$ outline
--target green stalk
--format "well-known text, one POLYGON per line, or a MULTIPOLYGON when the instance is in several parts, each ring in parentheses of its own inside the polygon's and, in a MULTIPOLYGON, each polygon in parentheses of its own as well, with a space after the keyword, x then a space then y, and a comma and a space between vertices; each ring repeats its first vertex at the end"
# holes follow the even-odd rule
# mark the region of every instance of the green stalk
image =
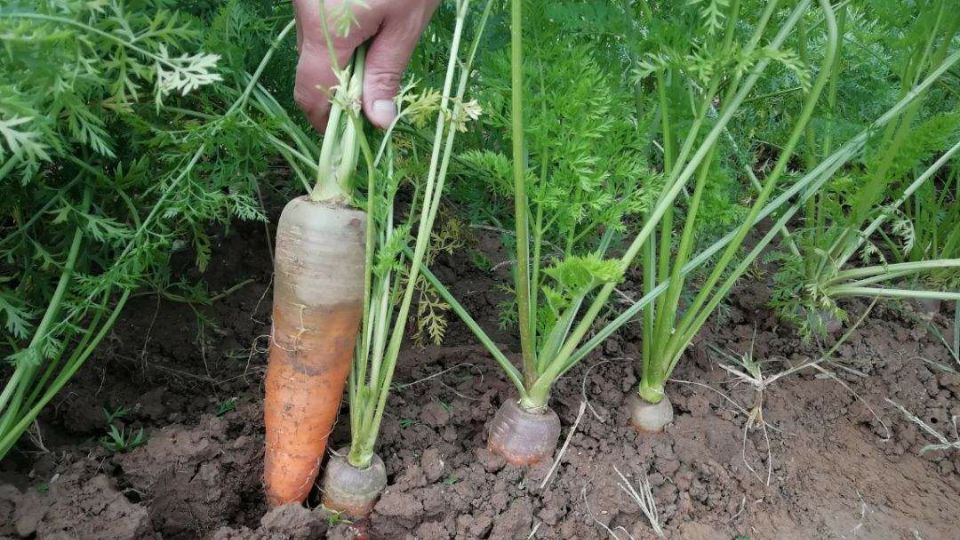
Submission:
POLYGON ((937 260, 910 262, 881 265, 851 269, 839 272, 832 278, 822 284, 828 286, 848 280, 883 275, 900 272, 915 272, 939 268, 956 267, 960 259, 941 259, 937 260))
MULTIPOLYGON (((728 278, 719 289, 720 291, 714 296, 693 325, 688 328, 678 342, 684 344, 689 344, 705 322, 739 278, 760 255, 778 233, 800 209, 802 205, 798 204, 786 210, 771 229, 740 262, 734 269, 728 278)), ((680 359, 684 348, 672 350, 669 363, 665 370, 664 381, 672 373, 680 359)), ((804 203, 807 197, 803 197, 804 203)))
POLYGON ((951 301, 960 301, 960 293, 954 292, 928 291, 866 287, 839 286, 828 290, 831 297, 857 296, 866 297, 910 298, 913 299, 927 299, 951 301))
POLYGON ((122 294, 109 318, 100 329, 95 338, 88 343, 85 349, 68 363, 37 403, 26 412, 17 423, 8 430, 0 431, 0 460, 6 455, 22 434, 38 416, 40 412, 60 391, 75 374, 99 345, 103 339, 112 328, 131 293, 128 289, 122 294))
MULTIPOLYGON (((365 367, 369 361, 371 368, 370 380, 376 383, 381 382, 380 371, 383 362, 382 349, 377 342, 384 336, 385 320, 390 314, 378 310, 374 311, 375 306, 371 306, 373 279, 372 270, 376 240, 375 210, 373 206, 378 199, 375 183, 375 172, 373 168, 374 156, 365 137, 360 135, 357 140, 367 164, 368 176, 368 227, 366 232, 364 310, 362 321, 364 332, 361 336, 366 333, 366 327, 370 322, 381 327, 381 332, 374 335, 373 357, 363 356, 361 360, 355 356, 364 350, 355 350, 354 367, 359 363, 361 367, 360 374, 355 374, 356 369, 351 369, 351 377, 362 384, 366 379, 365 367)), ((364 437, 354 437, 348 456, 349 463, 355 467, 363 469, 369 467, 373 453, 372 444, 367 448, 364 437)), ((364 427, 362 419, 373 414, 375 399, 351 401, 351 428, 356 427, 362 434, 364 427), (354 415, 354 408, 364 413, 363 415, 354 415)), ((350 120, 360 133, 361 121, 357 115, 350 113, 350 120)), ((388 296, 380 292, 380 303, 388 302, 388 296)), ((369 351, 368 347, 361 340, 360 347, 369 351)), ((389 283, 389 273, 382 282, 389 283)), ((367 389, 360 387, 360 392, 367 389)))
POLYGON ((697 179, 693 196, 690 202, 676 258, 673 262, 667 293, 663 296, 665 309, 659 313, 653 345, 653 356, 641 382, 647 381, 641 386, 641 396, 650 403, 658 403, 664 397, 662 385, 655 382, 665 379, 664 374, 658 373, 657 368, 662 367, 664 360, 663 355, 668 353, 668 347, 671 335, 674 331, 674 324, 680 297, 685 282, 682 275, 682 268, 686 263, 692 248, 695 223, 714 152, 712 150, 704 161, 697 179))
POLYGON ((351 114, 344 111, 342 106, 360 95, 366 47, 361 45, 355 53, 353 62, 346 67, 343 76, 348 82, 348 86, 338 88, 335 97, 331 102, 331 108, 317 166, 317 177, 316 184, 310 195, 311 200, 318 202, 328 202, 334 204, 344 204, 348 202, 352 191, 351 182, 358 160, 358 127, 346 117, 344 123, 341 127, 341 117, 351 114))
MULTIPOLYGON (((800 116, 792 131, 787 143, 782 150, 774 169, 766 179, 764 187, 753 204, 747 222, 752 222, 759 213, 776 186, 792 156, 794 150, 803 136, 817 104, 819 97, 829 78, 832 66, 836 59, 838 36, 835 19, 829 4, 826 0, 819 0, 825 12, 829 31, 825 59, 811 93, 807 96, 800 116)), ((749 231, 748 227, 741 227, 737 236, 724 253, 695 299, 679 327, 683 328, 689 324, 703 304, 736 252, 749 231)))
MULTIPOLYGON (((649 309, 643 310, 642 331, 642 341, 641 362, 637 374, 642 379, 652 361, 654 328, 657 311, 655 306, 651 305, 649 309)), ((653 238, 644 246, 642 263, 643 273, 643 290, 645 297, 650 296, 656 284, 655 265, 656 251, 655 240, 653 238)))
MULTIPOLYGON (((64 365, 68 367, 75 363, 83 352, 93 341, 98 334, 96 331, 104 314, 108 312, 113 313, 109 308, 110 294, 112 290, 109 289, 104 292, 103 300, 98 307, 97 311, 84 332, 83 338, 73 347, 73 352, 64 365)), ((43 391, 47 389, 47 381, 56 373, 63 356, 59 355, 48 367, 39 381, 34 385, 30 395, 25 401, 28 408, 32 409, 36 404, 38 398, 43 391)))
MULTIPOLYGON (((0 434, 5 434, 18 415, 28 388, 33 382, 33 377, 39 363, 43 361, 43 352, 38 350, 41 344, 51 333, 51 327, 60 312, 77 263, 83 238, 83 230, 78 222, 75 228, 69 250, 58 282, 44 315, 36 329, 28 349, 36 352, 38 364, 18 363, 14 373, 0 397, 0 411, 4 411, 0 427, 0 434)), ((89 208, 93 191, 88 187, 84 192, 82 205, 85 213, 89 208)))
MULTIPOLYGON (((659 222, 663 215, 672 204, 686 183, 703 161, 717 139, 769 63, 769 58, 756 63, 743 85, 725 106, 719 117, 701 145, 679 173, 673 174, 677 178, 669 180, 667 185, 671 186, 660 198, 651 215, 621 258, 621 264, 625 269, 630 265, 659 222)), ((560 374, 569 368, 568 360, 587 333, 605 305, 616 284, 608 283, 603 286, 557 356, 534 384, 540 387, 549 387, 560 374)), ((803 0, 795 8, 777 35, 771 42, 770 47, 777 48, 781 46, 803 12, 809 6, 809 0, 803 0)), ((681 152, 681 158, 692 145, 692 138, 688 135, 688 140, 681 152)), ((707 95, 712 95, 716 88, 711 88, 707 95)), ((769 2, 768 7, 777 2, 769 2)), ((699 118, 695 125, 703 121, 699 118)), ((684 160, 678 158, 678 163, 684 160)))
MULTIPOLYGON (((848 142, 768 204, 751 224, 755 226, 781 208, 792 203, 757 246, 749 258, 742 265, 744 270, 769 243, 776 234, 781 234, 787 224, 805 203, 808 196, 821 188, 846 163, 861 151, 871 134, 894 119, 920 92, 911 92, 886 113, 848 142)), ((658 296, 667 290, 668 282, 661 282, 613 320, 602 327, 570 356, 560 374, 564 374, 643 310, 652 305, 658 296)), ((484 346, 488 349, 519 391, 523 391, 519 373, 499 351, 490 339, 437 278, 430 273, 428 281, 464 320, 484 346)), ((710 260, 734 239, 739 228, 730 232, 688 262, 682 269, 682 275, 687 275, 710 260)), ((960 53, 945 61, 921 86, 933 84, 947 69, 960 61, 960 53)))
MULTIPOLYGON (((827 93, 826 127, 823 144, 823 157, 828 156, 832 150, 833 140, 833 130, 837 105, 838 85, 842 70, 842 55, 848 7, 838 5, 839 13, 837 20, 838 32, 840 37, 837 48, 838 61, 834 63, 827 93)), ((819 245, 820 234, 826 229, 826 213, 816 210, 815 217, 810 241, 813 246, 819 245)), ((808 274, 808 279, 817 277, 815 269, 808 274)), ((816 203, 816 196, 812 197, 816 203)))
POLYGON ((553 326, 546 338, 540 351, 540 356, 546 360, 555 357, 567 336, 579 310, 585 298, 585 295, 581 295, 572 299, 569 306, 565 309, 560 317, 553 326))
MULTIPOLYGON (((661 114, 661 125, 663 140, 664 173, 668 178, 672 175, 674 168, 674 162, 673 135, 671 131, 666 79, 662 73, 657 73, 657 88, 661 114)), ((656 265, 656 274, 658 282, 665 280, 669 274, 669 263, 671 255, 673 224, 673 209, 671 205, 664 214, 659 225, 660 233, 658 246, 660 252, 654 251, 653 261, 656 265)), ((659 313, 663 308, 663 298, 657 300, 654 310, 659 313)))
POLYGON ((825 158, 832 152, 833 136, 833 129, 835 122, 835 118, 838 94, 838 84, 842 71, 842 55, 847 15, 848 10, 846 6, 838 7, 837 25, 840 38, 837 47, 838 61, 834 63, 827 92, 826 123, 823 145, 823 152, 822 157, 825 158))
MULTIPOLYGON (((751 209, 746 222, 752 224, 776 186, 805 130, 828 79, 837 54, 838 30, 831 6, 828 0, 819 0, 828 28, 828 36, 827 49, 822 67, 812 90, 806 100, 799 119, 792 132, 773 170, 766 180, 763 191, 759 194, 751 209)), ((730 288, 723 287, 717 292, 712 300, 707 302, 708 297, 714 293, 713 289, 732 260, 750 229, 745 226, 740 228, 737 235, 723 254, 697 295, 671 338, 667 352, 674 366, 676 360, 716 306, 730 288), (708 307, 703 309, 705 302, 708 307)), ((729 278, 726 282, 733 286, 729 278)), ((670 374, 665 372, 664 379, 670 374)))
MULTIPOLYGON (((670 188, 667 192, 661 194, 660 200, 666 198, 675 199, 676 195, 673 191, 675 182, 680 182, 682 187, 693 173, 703 156, 699 152, 704 146, 699 147, 692 160, 698 164, 688 168, 688 159, 714 101, 721 82, 721 77, 719 71, 712 78, 703 97, 699 113, 688 131, 680 151, 675 160, 674 173, 666 184, 665 189, 670 188), (688 174, 679 178, 673 177, 678 170, 688 174)), ((754 66, 748 79, 748 90, 742 92, 740 84, 743 75, 738 69, 731 81, 727 82, 728 90, 722 102, 726 104, 717 121, 724 127, 729 120, 724 111, 731 113, 740 106, 770 60, 763 60, 754 66), (736 101, 735 105, 731 103, 737 95, 736 101), (726 121, 720 122, 726 115, 726 121)), ((767 1, 766 7, 749 42, 740 52, 741 57, 749 58, 760 42, 768 24, 773 15, 778 4, 778 0, 767 1)), ((769 47, 778 48, 782 45, 789 33, 800 17, 800 9, 809 5, 810 0, 804 0, 794 10, 769 47)), ((729 51, 733 43, 735 24, 734 18, 729 18, 723 47, 723 51, 729 51)), ((709 144, 713 144, 721 130, 714 127, 706 139, 713 139, 709 144)), ((734 2, 733 8, 739 11, 739 2, 734 2)))
MULTIPOLYGON (((530 280, 531 285, 530 290, 531 295, 530 304, 530 320, 528 324, 531 329, 534 350, 541 345, 536 341, 538 326, 538 314, 541 264, 544 227, 543 205, 538 201, 534 223, 534 236, 533 241, 534 251, 532 259, 532 276, 530 280)), ((540 191, 539 200, 543 200, 547 179, 549 156, 549 152, 545 149, 541 154, 542 158, 541 171, 539 182, 540 191)), ((535 371, 540 374, 545 356, 539 353, 535 359, 535 371)))
MULTIPOLYGON (((412 254, 406 252, 411 264, 391 331, 383 329, 377 332, 384 338, 390 334, 384 349, 382 364, 376 365, 369 378, 369 382, 360 380, 355 383, 361 385, 370 384, 364 390, 363 403, 351 403, 351 415, 356 410, 363 412, 362 417, 350 424, 356 427, 353 433, 348 461, 355 467, 363 468, 369 465, 379 431, 409 312, 419 276, 424 274, 423 263, 430 240, 432 227, 437 214, 456 133, 451 121, 461 114, 462 100, 467 84, 471 65, 477 48, 477 44, 493 3, 488 1, 481 20, 480 27, 467 61, 462 68, 456 94, 452 101, 451 97, 465 18, 469 10, 469 0, 463 0, 457 3, 457 15, 434 137, 430 163, 421 201, 415 247, 412 254)), ((361 145, 369 167, 374 167, 374 157, 362 136, 361 145)), ((381 313, 381 317, 391 317, 394 311, 391 299, 388 312, 381 313)), ((390 288, 399 291, 399 286, 390 288)), ((413 213, 411 219, 418 219, 413 213)))
MULTIPOLYGON (((895 210, 905 203, 919 188, 936 174, 941 168, 947 164, 960 149, 960 142, 959 140, 909 185, 904 191, 890 206, 890 210, 895 210)), ((845 249, 838 259, 838 266, 844 266, 863 244, 865 240, 878 230, 881 225, 887 221, 891 213, 884 212, 877 216, 862 232, 856 236, 856 240, 847 245, 845 249)))
POLYGON ((922 272, 922 270, 900 270, 902 271, 890 272, 886 272, 882 271, 869 277, 854 280, 845 283, 845 285, 852 286, 862 286, 871 285, 908 276, 922 272))
MULTIPOLYGON (((805 226, 812 236, 810 242, 815 247, 817 232, 816 228, 818 207, 816 193, 807 200, 803 218, 805 226)), ((812 124, 808 122, 804 130, 804 159, 807 170, 815 166, 816 139, 812 124)), ((799 53, 800 61, 804 64, 808 64, 807 47, 808 36, 805 23, 801 22, 799 26, 799 53)), ((815 282, 816 258, 808 252, 805 257, 805 270, 808 282, 815 282)), ((835 91, 836 79, 831 77, 830 84, 835 91)), ((835 61, 835 65, 840 63, 835 61)))
MULTIPOLYGON (((450 305, 451 309, 462 321, 486 349, 504 372, 522 398, 526 397, 526 390, 523 383, 522 374, 510 361, 504 354, 497 345, 449 290, 425 265, 420 265, 421 273, 443 300, 450 305)), ((409 260, 413 257, 409 250, 404 250, 409 260)))
MULTIPOLYGON (((870 125, 842 146, 768 204, 752 222, 745 221, 753 227, 790 202, 795 196, 804 204, 809 195, 819 190, 846 163, 861 152, 873 133, 887 125, 899 116, 902 112, 960 60, 960 50, 948 57, 919 84, 870 125)), ((566 369, 570 368, 601 344, 615 332, 630 321, 642 310, 655 300, 656 296, 666 291, 668 283, 660 283, 642 298, 599 330, 570 356, 566 369)), ((702 265, 731 243, 739 231, 739 227, 714 243, 689 262, 683 269, 683 276, 702 265)), ((784 212, 783 217, 770 231, 782 233, 783 228, 800 207, 795 205, 784 212)))
POLYGON ((291 20, 278 34, 274 39, 262 58, 239 98, 233 102, 224 116, 228 116, 239 110, 242 110, 246 105, 250 96, 258 86, 257 82, 260 78, 269 62, 289 33, 295 26, 295 20, 291 20))
MULTIPOLYGON (((375 282, 373 273, 378 232, 375 206, 381 195, 377 190, 376 173, 371 152, 366 139, 363 135, 360 119, 351 113, 350 120, 361 134, 357 139, 367 163, 367 227, 365 233, 365 260, 363 312, 359 334, 360 337, 355 347, 351 370, 348 378, 349 388, 351 432, 356 433, 362 430, 362 418, 369 406, 369 400, 361 398, 359 394, 366 390, 367 366, 371 366, 373 380, 378 380, 379 369, 382 362, 383 343, 386 325, 389 321, 389 296, 390 272, 375 282)), ((392 231, 392 210, 388 215, 382 232, 387 238, 384 242, 388 241, 392 231)), ((355 466, 368 467, 371 456, 359 458, 361 463, 350 461, 355 466)), ((392 166, 387 171, 388 179, 392 179, 392 166)), ((351 456, 358 457, 351 450, 351 456)), ((358 83, 362 84, 362 74, 358 83)), ((358 68, 362 72, 362 66, 358 68)))
POLYGON ((526 197, 523 108, 522 0, 511 0, 511 77, 512 91, 511 114, 513 175, 514 179, 514 205, 516 240, 516 277, 515 286, 518 309, 518 318, 525 386, 529 389, 537 378, 535 343, 533 339, 534 329, 530 327, 531 299, 529 268, 530 260, 528 230, 528 207, 526 197))

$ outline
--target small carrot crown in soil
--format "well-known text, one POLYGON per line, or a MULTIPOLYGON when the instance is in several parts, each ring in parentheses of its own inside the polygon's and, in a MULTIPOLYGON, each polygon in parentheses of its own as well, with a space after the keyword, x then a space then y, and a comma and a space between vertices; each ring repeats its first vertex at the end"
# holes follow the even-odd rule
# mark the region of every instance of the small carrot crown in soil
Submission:
MULTIPOLYGON (((442 91, 417 90, 414 82, 404 87, 396 99, 397 115, 374 146, 364 129, 358 106, 365 58, 362 47, 345 69, 338 71, 339 84, 332 96, 330 118, 316 164, 317 180, 308 197, 290 202, 278 227, 274 320, 265 412, 267 428, 267 492, 272 504, 304 499, 314 483, 349 372, 348 394, 351 443, 331 460, 322 479, 323 504, 356 519, 368 514, 386 483, 386 472, 374 451, 415 290, 424 287, 419 268, 426 259, 457 132, 480 113, 477 104, 464 102, 470 68, 493 3, 488 0, 474 31, 472 47, 463 55, 461 47, 471 0, 458 0, 442 91), (430 117, 437 117, 432 135, 421 134, 431 144, 429 153, 415 151, 420 139, 406 138, 394 145, 395 129, 400 122, 412 122, 411 131, 418 132, 430 117), (407 189, 413 194, 404 216, 395 207, 396 195, 407 189), (366 173, 366 182, 355 188, 352 180, 359 162, 366 173), (347 207, 351 202, 363 210, 347 207)), ((292 130, 293 145, 276 140, 292 164, 302 167, 313 146, 303 141, 302 133, 292 130)))

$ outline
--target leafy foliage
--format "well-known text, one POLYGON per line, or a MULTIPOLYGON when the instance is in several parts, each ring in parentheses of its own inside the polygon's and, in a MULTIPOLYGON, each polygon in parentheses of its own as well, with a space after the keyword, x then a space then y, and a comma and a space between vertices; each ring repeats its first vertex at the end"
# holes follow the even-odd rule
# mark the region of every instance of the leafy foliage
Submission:
POLYGON ((108 433, 100 441, 102 446, 108 450, 115 453, 122 453, 127 452, 141 446, 146 443, 143 427, 136 431, 119 428, 115 424, 110 424, 108 433))
MULTIPOLYGON (((525 78, 533 83, 527 101, 529 200, 537 211, 542 211, 547 240, 562 245, 565 254, 594 245, 603 226, 622 230, 624 219, 642 212, 649 202, 644 183, 650 177, 643 152, 643 140, 631 115, 623 115, 623 104, 630 100, 620 83, 604 70, 587 44, 562 44, 550 35, 530 40, 525 67, 525 78)), ((494 132, 505 132, 509 127, 509 106, 510 86, 508 53, 499 53, 488 60, 483 75, 486 86, 478 98, 487 110, 485 127, 494 132)), ((461 156, 483 181, 491 181, 499 194, 508 196, 512 191, 510 161, 503 152, 494 150, 472 150, 461 156)))
POLYGON ((553 266, 544 270, 544 274, 553 280, 553 285, 542 286, 546 307, 545 312, 540 319, 544 329, 552 328, 575 299, 582 298, 600 286, 609 283, 619 283, 623 278, 623 272, 618 260, 603 260, 594 253, 583 257, 577 256, 567 257, 553 266))
MULTIPOLYGON (((610 54, 610 37, 626 30, 614 7, 596 2, 561 2, 544 6, 529 4, 523 77, 528 83, 524 98, 525 105, 526 187, 530 210, 529 219, 540 260, 534 261, 534 287, 540 290, 536 321, 541 346, 563 310, 590 293, 599 284, 620 280, 623 274, 616 261, 602 259, 608 242, 601 239, 624 233, 629 220, 642 214, 650 205, 657 179, 647 166, 645 124, 651 119, 639 117, 628 105, 632 100, 625 77, 615 75, 612 67, 620 62, 610 54), (565 37, 572 18, 597 28, 610 23, 600 34, 584 35, 572 41, 565 37), (597 279, 582 283, 570 282, 579 274, 597 279)), ((510 103, 511 89, 509 48, 488 53, 479 73, 484 84, 477 99, 484 108, 482 146, 461 153, 462 177, 454 197, 499 201, 513 198, 513 164, 506 152, 512 140, 491 135, 510 132, 510 103), (466 186, 488 186, 473 190, 466 186)), ((486 206, 476 219, 493 218, 497 224, 511 219, 502 207, 486 206)), ((501 324, 509 324, 516 315, 514 302, 502 306, 501 324)))
POLYGON ((256 183, 267 173, 275 151, 260 142, 264 133, 290 128, 291 121, 250 107, 240 93, 249 83, 248 69, 257 63, 280 28, 262 24, 272 5, 252 7, 233 0, 218 10, 197 8, 193 14, 164 0, 52 1, 7 3, 0 12, 0 35, 4 35, 0 64, 0 178, 6 196, 0 202, 0 269, 0 318, 11 336, 0 344, 0 353, 11 362, 14 374, 0 403, 0 455, 6 454, 25 424, 92 352, 133 290, 145 286, 163 291, 197 289, 172 280, 168 264, 176 252, 190 252, 200 272, 211 263, 210 222, 265 219, 257 197, 256 183), (230 38, 245 35, 242 47, 230 43, 230 38), (33 386, 34 378, 42 375, 46 386, 33 386), (260 31, 259 39, 248 36, 251 28, 260 31))
MULTIPOLYGON (((879 295, 894 294, 908 297, 918 293, 916 286, 928 289, 926 293, 956 291, 957 269, 943 267, 941 262, 958 257, 950 232, 960 227, 952 185, 929 178, 919 186, 914 186, 928 167, 960 138, 959 100, 955 91, 945 91, 954 77, 949 76, 925 92, 894 123, 875 133, 856 165, 833 177, 824 193, 808 206, 802 227, 793 235, 801 249, 800 255, 782 253, 777 257, 785 264, 776 277, 777 288, 772 301, 784 318, 797 324, 804 337, 824 333, 822 316, 844 320, 847 316, 836 300, 850 290, 841 286, 855 254, 862 265, 875 264, 878 275, 870 285, 877 282, 885 265, 897 262, 921 263, 899 273, 894 292, 876 288, 870 290, 879 295), (909 201, 903 201, 904 191, 915 190, 909 201)), ((919 82, 956 51, 955 42, 960 29, 960 15, 944 1, 932 0, 906 5, 880 1, 862 2, 844 10, 846 39, 842 61, 832 82, 834 96, 818 109, 818 119, 806 135, 804 153, 808 167, 852 129, 863 129, 887 105, 904 97, 919 82)), ((818 36, 813 35, 806 54, 820 55, 818 36)))

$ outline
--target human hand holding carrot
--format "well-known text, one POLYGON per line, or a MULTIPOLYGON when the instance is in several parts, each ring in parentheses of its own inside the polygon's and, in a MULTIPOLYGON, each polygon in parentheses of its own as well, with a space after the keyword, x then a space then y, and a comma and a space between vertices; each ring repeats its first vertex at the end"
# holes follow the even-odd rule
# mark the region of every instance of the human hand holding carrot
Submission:
POLYGON ((366 7, 359 5, 353 7, 356 24, 345 37, 332 30, 334 23, 331 19, 344 0, 294 0, 297 29, 299 57, 294 95, 296 101, 315 128, 322 131, 325 126, 330 107, 326 90, 337 84, 324 34, 320 9, 324 8, 338 65, 345 65, 357 47, 370 40, 366 61, 362 106, 364 114, 371 123, 382 128, 387 127, 396 115, 395 97, 402 76, 420 36, 441 0, 365 0, 366 7))

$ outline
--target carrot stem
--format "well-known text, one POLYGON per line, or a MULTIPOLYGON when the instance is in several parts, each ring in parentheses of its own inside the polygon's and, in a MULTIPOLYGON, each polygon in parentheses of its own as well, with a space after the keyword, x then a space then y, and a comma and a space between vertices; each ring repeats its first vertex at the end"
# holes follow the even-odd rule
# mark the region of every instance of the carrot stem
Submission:
MULTIPOLYGON (((394 272, 393 261, 380 261, 379 257, 400 239, 395 236, 400 229, 393 224, 394 215, 393 202, 397 187, 392 162, 394 155, 389 139, 397 122, 390 126, 378 151, 375 155, 361 132, 358 141, 369 172, 376 169, 383 155, 387 156, 386 183, 371 184, 367 193, 369 214, 380 231, 375 246, 367 248, 378 254, 371 260, 371 265, 385 264, 386 270, 374 274, 368 286, 368 308, 364 317, 364 332, 357 347, 350 393, 351 405, 350 409, 352 438, 347 460, 352 466, 363 469, 371 463, 403 337, 408 315, 416 292, 422 286, 421 271, 429 247, 433 225, 436 219, 457 132, 454 125, 463 115, 463 99, 469 80, 471 66, 492 7, 492 0, 487 1, 466 60, 460 62, 460 47, 470 0, 459 0, 451 47, 440 100, 429 163, 425 180, 417 185, 406 223, 416 225, 415 241, 406 271, 394 272)), ((401 253, 390 255, 404 257, 401 253)), ((401 109, 398 118, 405 113, 401 109)))

